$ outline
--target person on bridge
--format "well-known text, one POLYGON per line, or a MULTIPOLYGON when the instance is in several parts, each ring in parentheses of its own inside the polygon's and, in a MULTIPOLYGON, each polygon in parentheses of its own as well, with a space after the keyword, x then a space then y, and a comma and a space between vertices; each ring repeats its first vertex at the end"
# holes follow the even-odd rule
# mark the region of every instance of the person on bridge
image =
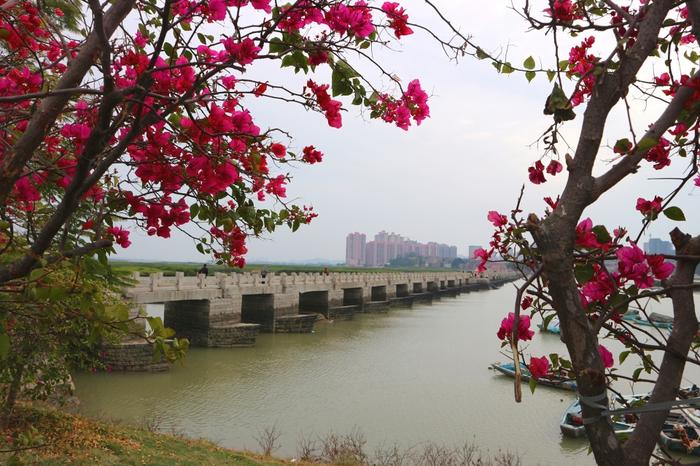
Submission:
POLYGON ((206 264, 205 263, 199 271, 198 270, 198 275, 202 274, 200 275, 208 276, 208 269, 206 264))

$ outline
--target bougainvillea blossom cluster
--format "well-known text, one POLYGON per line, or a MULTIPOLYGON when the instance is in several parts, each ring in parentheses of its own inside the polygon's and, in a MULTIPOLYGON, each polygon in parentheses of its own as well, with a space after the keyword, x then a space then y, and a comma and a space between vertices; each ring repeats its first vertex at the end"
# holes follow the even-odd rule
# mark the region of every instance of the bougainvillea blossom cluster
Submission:
MULTIPOLYGON (((290 176, 283 168, 289 162, 321 163, 324 153, 311 144, 297 149, 284 129, 263 129, 249 106, 250 98, 292 101, 322 113, 330 127, 342 128, 343 97, 355 92, 352 104, 370 107, 373 116, 404 129, 429 117, 428 97, 415 78, 396 96, 386 93, 372 97, 367 94, 351 64, 345 61, 344 51, 388 42, 377 37, 385 30, 397 39, 413 34, 406 9, 397 2, 376 3, 356 0, 323 3, 302 0, 275 8, 270 0, 180 0, 167 4, 172 21, 148 21, 156 13, 139 2, 135 4, 144 22, 107 33, 112 55, 102 70, 96 61, 94 78, 105 81, 91 90, 70 92, 61 118, 49 129, 38 150, 43 156, 31 161, 12 185, 10 212, 15 213, 18 224, 31 218, 26 214, 51 205, 66 191, 79 189, 85 208, 73 219, 85 240, 111 239, 122 248, 130 245, 127 228, 114 226, 102 228, 106 206, 117 207, 119 217, 133 220, 150 235, 168 238, 173 230, 194 221, 214 224, 208 231, 212 240, 202 239, 201 250, 224 262, 242 266, 246 238, 285 223, 294 229, 317 216, 311 207, 284 206, 280 211, 260 208, 254 203, 285 199, 290 176), (247 72, 262 60, 276 59, 283 71, 289 67, 307 72, 325 65, 335 74, 331 83, 320 82, 320 76, 309 76, 303 89, 288 88, 286 84, 248 78, 247 72), (258 32, 240 34, 243 18, 261 21, 245 27, 258 32), (122 167, 114 177, 97 174, 117 165, 122 167), (216 23, 221 33, 203 33, 208 23, 216 23), (90 187, 77 182, 94 173, 90 187), (345 66, 338 80, 336 66, 345 66), (280 46, 291 37, 296 43, 280 46), (161 40, 175 35, 179 41, 161 40), (233 18, 241 19, 223 28, 233 18), (82 160, 93 159, 87 167, 82 160)), ((0 44, 15 55, 0 67, 0 97, 18 97, 49 91, 86 45, 77 30, 63 34, 62 17, 93 14, 89 8, 66 15, 59 7, 49 16, 30 1, 18 1, 0 12, 0 44)), ((42 100, 33 96, 0 104, 0 162, 29 125, 29 109, 42 100)), ((384 72, 386 78, 400 88, 398 77, 384 72)))
MULTIPOLYGON (((521 315, 520 314, 516 333, 518 340, 531 340, 534 335, 534 331, 530 328, 531 318, 527 315, 521 315)), ((515 314, 511 312, 502 321, 496 336, 501 340, 510 339, 513 334, 515 322, 515 314)))

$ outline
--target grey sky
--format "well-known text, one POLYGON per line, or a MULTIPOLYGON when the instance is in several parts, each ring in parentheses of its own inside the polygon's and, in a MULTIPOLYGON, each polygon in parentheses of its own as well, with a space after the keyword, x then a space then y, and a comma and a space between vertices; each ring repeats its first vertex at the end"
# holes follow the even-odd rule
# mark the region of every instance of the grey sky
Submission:
MULTIPOLYGON (((258 126, 280 126, 295 135, 294 147, 313 144, 326 154, 322 164, 299 167, 291 172, 294 178, 287 188, 288 197, 302 204, 312 204, 320 217, 294 233, 281 229, 266 239, 250 241, 248 260, 294 261, 315 258, 344 259, 346 233, 357 230, 372 235, 385 228, 419 241, 435 241, 457 245, 460 254, 466 254, 467 244, 487 244, 492 229, 485 217, 488 210, 510 211, 522 184, 527 181, 527 167, 541 155, 536 146, 529 147, 552 121, 541 112, 552 85, 541 75, 529 85, 522 75, 499 76, 488 62, 465 58, 458 63, 450 62, 438 45, 423 32, 405 38, 396 52, 376 54, 382 65, 406 81, 417 77, 430 95, 431 118, 407 132, 363 116, 347 102, 342 130, 330 129, 322 116, 287 105, 254 102, 254 117, 258 126)), ((553 63, 550 42, 538 32, 526 32, 526 25, 509 7, 510 1, 441 0, 436 2, 448 18, 487 50, 507 52, 509 59, 518 64, 530 54, 546 65, 553 63)), ((656 174, 645 167, 634 179, 625 181, 587 213, 594 221, 612 227, 622 224, 634 231, 640 224, 640 215, 633 210, 636 198, 666 193, 671 186, 666 182, 647 180, 656 174)), ((196 252, 190 240, 177 233, 170 239, 151 238, 134 231, 132 247, 118 252, 118 258, 153 260, 208 260, 196 252)), ((525 211, 541 213, 544 209, 543 196, 556 197, 566 177, 563 173, 539 187, 526 182, 525 211)), ((446 37, 447 30, 421 0, 402 1, 413 21, 427 26, 446 37)), ((680 226, 690 232, 700 231, 700 222, 694 212, 700 190, 688 188, 676 204, 683 208, 690 220, 680 226)), ((614 113, 606 139, 611 146, 619 137, 625 137, 626 117, 620 112, 614 113)), ((637 102, 634 115, 641 129, 654 120, 660 111, 637 102)), ((299 78, 271 68, 270 82, 296 83, 299 78)), ((674 222, 659 220, 650 230, 653 235, 664 237, 674 222)), ((575 147, 579 117, 567 127, 568 142, 575 147)), ((671 171, 665 170, 662 176, 678 173, 683 161, 674 158, 671 171)))

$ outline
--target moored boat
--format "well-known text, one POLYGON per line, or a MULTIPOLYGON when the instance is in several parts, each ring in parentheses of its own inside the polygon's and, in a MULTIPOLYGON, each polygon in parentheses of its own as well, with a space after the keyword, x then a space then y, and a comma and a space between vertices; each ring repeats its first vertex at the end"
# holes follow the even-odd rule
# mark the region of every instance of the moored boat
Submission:
MULTIPOLYGON (((562 376, 556 373, 550 373, 545 376, 537 379, 538 384, 557 388, 575 391, 576 389, 576 384, 575 380, 562 376)), ((515 377, 515 365, 512 363, 494 363, 490 366, 495 370, 503 374, 513 377, 515 377)), ((523 382, 529 382, 532 376, 528 368, 521 364, 521 378, 523 382)))
POLYGON ((695 456, 700 456, 700 428, 681 411, 680 413, 671 413, 663 425, 659 441, 664 446, 670 450, 673 451, 695 456))
MULTIPOLYGON (((581 407, 578 399, 577 399, 569 405, 564 412, 560 424, 560 429, 563 435, 576 438, 585 436, 585 430, 581 407)), ((636 425, 636 414, 614 414, 611 418, 616 435, 622 436, 631 434, 636 425)), ((621 409, 625 407, 642 405, 649 399, 650 393, 624 396, 622 400, 618 398, 611 399, 609 407, 611 411, 621 409)), ((697 417, 697 422, 700 422, 700 412, 692 408, 686 408, 682 410, 682 419, 691 425, 693 429, 700 432, 700 424, 698 424, 687 414, 690 412, 695 413, 697 417)), ((679 389, 679 399, 685 399, 698 397, 699 388, 694 385, 693 386, 679 389)), ((681 413, 671 412, 666 422, 678 421, 681 417, 681 413)))
POLYGON ((673 327, 672 318, 659 314, 653 313, 649 315, 649 320, 643 318, 637 310, 630 310, 622 316, 622 319, 636 325, 654 327, 658 329, 670 329, 673 327))
MULTIPOLYGON (((560 423, 560 430, 564 436, 577 438, 584 437, 586 434, 582 412, 579 400, 575 399, 565 410, 560 423)), ((622 436, 631 434, 634 429, 636 422, 633 417, 627 416, 614 416, 611 420, 616 435, 622 436)), ((625 397, 626 404, 633 404, 642 400, 648 397, 648 393, 644 395, 634 395, 625 397)), ((611 402, 611 409, 619 408, 621 403, 611 402)))
POLYGON ((556 318, 551 319, 544 328, 544 323, 537 324, 540 329, 542 331, 555 334, 560 334, 561 330, 560 329, 560 324, 558 318, 554 317, 556 318))

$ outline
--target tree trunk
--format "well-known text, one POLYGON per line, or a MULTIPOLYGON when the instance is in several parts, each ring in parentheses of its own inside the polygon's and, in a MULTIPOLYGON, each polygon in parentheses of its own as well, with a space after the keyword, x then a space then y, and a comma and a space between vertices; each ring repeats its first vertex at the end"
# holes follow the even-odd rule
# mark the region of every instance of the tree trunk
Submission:
MULTIPOLYGON (((597 397, 608 392, 603 365, 599 354, 597 337, 582 307, 573 271, 574 228, 560 218, 550 217, 533 232, 543 258, 543 273, 560 322, 563 340, 567 347, 574 370, 579 393, 585 397, 597 397)), ((581 403, 583 418, 595 418, 594 422, 586 425, 586 430, 597 464, 603 466, 619 466, 624 464, 624 453, 608 418, 600 416, 600 409, 581 403)), ((607 397, 596 402, 607 407, 607 397)))

